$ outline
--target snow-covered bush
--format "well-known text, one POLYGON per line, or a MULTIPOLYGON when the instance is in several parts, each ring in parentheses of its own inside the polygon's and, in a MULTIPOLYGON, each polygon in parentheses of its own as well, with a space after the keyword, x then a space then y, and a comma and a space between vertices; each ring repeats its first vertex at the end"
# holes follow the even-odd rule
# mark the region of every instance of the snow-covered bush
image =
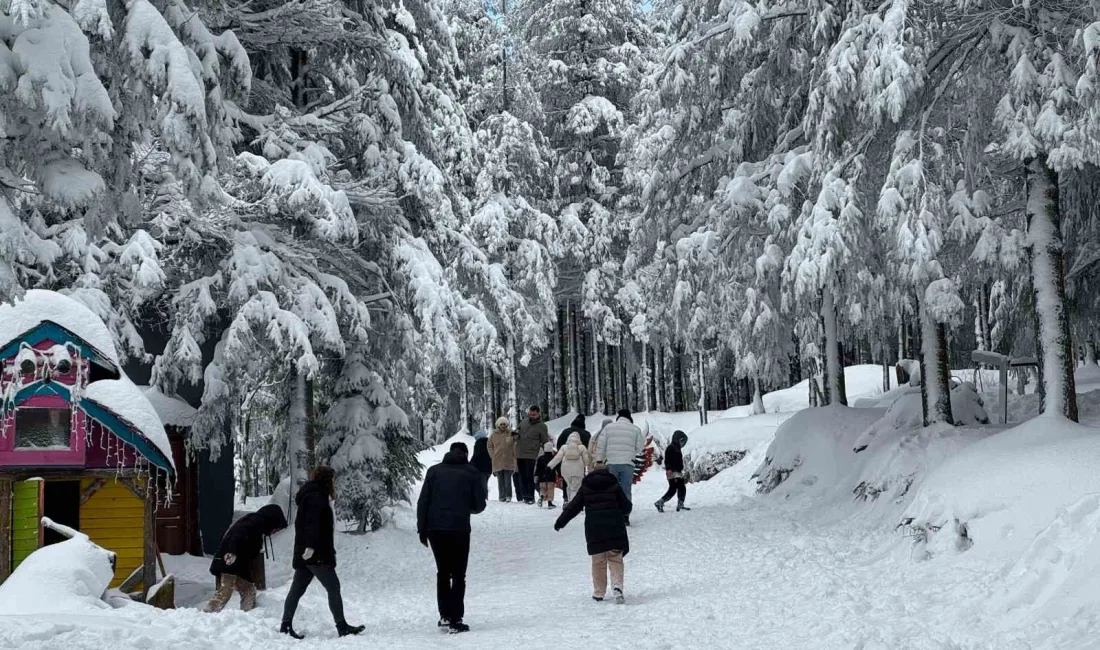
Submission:
POLYGON ((775 438, 767 452, 765 460, 754 474, 757 478, 760 492, 771 493, 784 483, 788 486, 784 493, 788 496, 799 490, 820 483, 827 486, 836 485, 852 468, 857 459, 852 446, 862 432, 884 415, 883 409, 858 409, 839 406, 831 406, 803 410, 793 415, 776 429, 775 438))

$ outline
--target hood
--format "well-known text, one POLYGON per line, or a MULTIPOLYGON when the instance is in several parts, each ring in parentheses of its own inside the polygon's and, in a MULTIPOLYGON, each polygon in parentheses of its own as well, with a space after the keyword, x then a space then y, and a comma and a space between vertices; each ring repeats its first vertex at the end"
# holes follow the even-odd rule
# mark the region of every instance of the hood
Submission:
POLYGON ((501 417, 496 420, 495 425, 495 430, 499 431, 508 432, 510 429, 510 424, 508 419, 504 417, 501 417))
POLYGON ((586 419, 584 415, 580 414, 575 417, 572 421, 571 426, 577 429, 586 429, 586 419))
POLYGON ((300 506, 306 498, 313 494, 321 494, 326 500, 331 496, 327 485, 315 480, 312 480, 305 483, 298 492, 295 498, 295 503, 300 506))
POLYGON ((554 445, 552 442, 548 442, 543 445, 543 449, 544 453, 548 453, 550 454, 554 453, 554 445))
POLYGON ((444 455, 442 463, 447 464, 468 464, 468 459, 466 455, 460 452, 450 451, 444 455))
POLYGON ((278 505, 270 504, 259 509, 255 514, 264 521, 264 534, 270 535, 279 530, 286 529, 288 524, 282 509, 278 505))
POLYGON ((474 440, 480 440, 487 437, 487 432, 485 429, 481 429, 473 434, 474 440))
POLYGON ((584 480, 584 482, 589 483, 593 489, 604 490, 611 489, 611 487, 618 484, 618 480, 610 472, 606 467, 598 468, 590 472, 584 480))
POLYGON ((612 419, 606 418, 602 421, 600 432, 610 424, 612 423, 612 419))
POLYGON ((581 445, 581 437, 579 433, 573 432, 575 433, 571 433, 568 439, 568 444, 573 445, 581 445))
POLYGON ((688 441, 688 436, 683 431, 678 431, 673 434, 672 441, 675 444, 680 447, 684 447, 688 441))

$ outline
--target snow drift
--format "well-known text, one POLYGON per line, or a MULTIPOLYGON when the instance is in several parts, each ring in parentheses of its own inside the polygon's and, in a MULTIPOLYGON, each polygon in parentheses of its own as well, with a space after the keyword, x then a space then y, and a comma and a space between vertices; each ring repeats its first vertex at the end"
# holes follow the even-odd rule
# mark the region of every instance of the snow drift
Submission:
POLYGON ((25 559, 0 587, 0 612, 6 615, 20 615, 60 613, 70 614, 90 610, 111 609, 103 598, 114 575, 115 554, 93 543, 82 533, 71 531, 74 536, 70 539, 38 549, 25 559))

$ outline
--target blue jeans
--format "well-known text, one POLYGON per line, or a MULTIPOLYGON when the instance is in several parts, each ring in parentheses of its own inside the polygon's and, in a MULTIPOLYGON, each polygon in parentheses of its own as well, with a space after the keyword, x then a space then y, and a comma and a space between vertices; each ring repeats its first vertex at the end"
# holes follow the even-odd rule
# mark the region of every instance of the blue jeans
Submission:
POLYGON ((634 473, 634 464, 612 464, 608 466, 609 472, 616 477, 628 500, 632 502, 631 493, 631 489, 634 473))

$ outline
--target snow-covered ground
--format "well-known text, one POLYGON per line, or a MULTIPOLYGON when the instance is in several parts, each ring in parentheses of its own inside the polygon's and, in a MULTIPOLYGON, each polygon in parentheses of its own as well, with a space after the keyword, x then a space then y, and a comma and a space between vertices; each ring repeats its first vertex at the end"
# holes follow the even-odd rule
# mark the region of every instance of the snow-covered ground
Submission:
MULTIPOLYGON (((434 567, 430 552, 418 545, 412 508, 398 508, 392 526, 367 536, 336 536, 348 620, 368 626, 362 638, 337 639, 319 585, 304 598, 295 624, 308 640, 298 643, 276 633, 289 576, 290 534, 276 537, 276 562, 267 569, 270 589, 259 596, 259 609, 246 615, 231 608, 216 616, 188 607, 166 613, 141 606, 0 617, 0 648, 78 650, 165 647, 258 649, 342 647, 459 648, 511 648, 528 643, 567 648, 841 648, 864 649, 926 648, 1053 649, 1100 648, 1100 590, 1093 585, 1100 568, 1100 419, 1100 391, 1080 396, 1083 427, 1044 417, 1009 430, 1004 424, 911 429, 881 390, 881 369, 873 367, 849 375, 849 391, 875 408, 799 410, 805 408, 805 385, 771 398, 773 412, 749 418, 738 412, 712 414, 710 424, 699 429, 697 413, 638 415, 658 438, 679 427, 689 432, 688 456, 743 451, 746 457, 708 481, 689 485, 691 512, 658 514, 651 504, 666 486, 661 472, 649 472, 635 490, 638 511, 633 520, 624 607, 592 603, 582 521, 557 534, 551 528, 557 512, 495 501, 495 482, 491 482, 489 510, 475 518, 467 606, 471 634, 442 639, 435 628, 434 567), (761 495, 753 473, 769 464, 791 468, 778 488, 761 495)), ((199 604, 211 586, 204 559, 169 558, 169 568, 192 590, 179 599, 182 606, 199 604)), ((1021 396, 1013 414, 1025 419, 1035 412, 1033 396, 1021 396)), ((441 460, 446 443, 419 455, 427 465, 441 460)), ((550 423, 554 433, 568 424, 564 419, 550 423)))

